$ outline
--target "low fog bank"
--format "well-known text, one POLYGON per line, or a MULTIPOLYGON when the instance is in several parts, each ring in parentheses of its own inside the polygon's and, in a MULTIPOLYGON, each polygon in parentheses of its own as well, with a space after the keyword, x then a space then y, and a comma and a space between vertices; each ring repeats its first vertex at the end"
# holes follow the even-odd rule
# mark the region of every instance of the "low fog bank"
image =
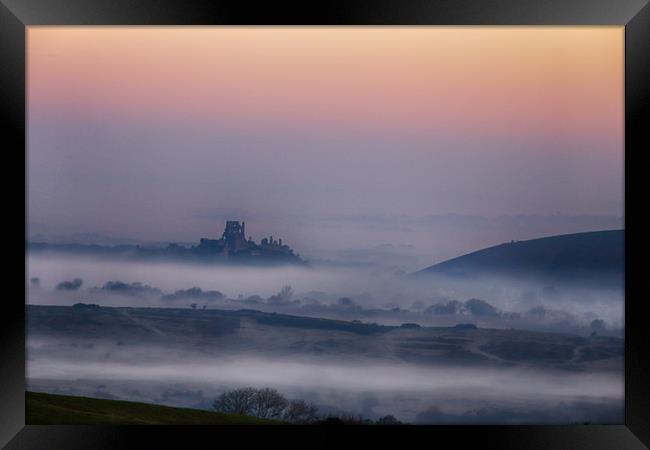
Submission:
POLYGON ((257 268, 150 263, 120 262, 70 257, 28 256, 28 303, 70 305, 80 302, 112 306, 190 307, 198 308, 249 309, 317 317, 369 321, 390 325, 412 322, 427 326, 449 326, 461 322, 470 322, 483 327, 518 328, 586 334, 595 333, 621 336, 624 306, 622 289, 548 283, 498 278, 462 280, 441 276, 422 281, 403 274, 375 268, 334 266, 257 268))
POLYGON ((290 398, 301 398, 315 403, 323 413, 352 414, 372 419, 388 414, 412 423, 623 423, 623 379, 621 374, 601 373, 572 373, 518 369, 485 369, 477 370, 446 367, 423 367, 405 364, 395 365, 343 364, 334 361, 317 363, 310 361, 252 358, 206 359, 185 357, 175 363, 131 361, 110 363, 68 358, 52 359, 31 355, 27 363, 27 389, 55 393, 150 402, 176 406, 209 409, 213 401, 220 393, 234 388, 248 386, 276 388, 290 398))

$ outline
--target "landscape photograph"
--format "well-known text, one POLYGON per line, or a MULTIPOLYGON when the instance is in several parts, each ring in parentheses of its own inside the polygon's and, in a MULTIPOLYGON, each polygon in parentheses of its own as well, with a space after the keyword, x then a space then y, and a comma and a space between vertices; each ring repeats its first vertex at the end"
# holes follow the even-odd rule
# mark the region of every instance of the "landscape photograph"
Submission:
POLYGON ((623 27, 216 27, 30 26, 27 31, 26 272, 26 424, 253 425, 568 425, 624 423, 624 206, 623 27))

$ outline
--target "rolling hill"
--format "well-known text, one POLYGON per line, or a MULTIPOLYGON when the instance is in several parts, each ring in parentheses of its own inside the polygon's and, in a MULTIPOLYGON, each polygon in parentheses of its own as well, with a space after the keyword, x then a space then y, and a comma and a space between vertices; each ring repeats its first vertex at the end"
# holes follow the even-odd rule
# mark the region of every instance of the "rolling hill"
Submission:
POLYGON ((444 275, 463 278, 475 278, 483 276, 505 276, 548 279, 555 281, 585 281, 603 283, 622 283, 624 271, 624 230, 610 230, 553 236, 523 241, 513 241, 477 251, 428 267, 412 274, 421 278, 430 275, 444 275))

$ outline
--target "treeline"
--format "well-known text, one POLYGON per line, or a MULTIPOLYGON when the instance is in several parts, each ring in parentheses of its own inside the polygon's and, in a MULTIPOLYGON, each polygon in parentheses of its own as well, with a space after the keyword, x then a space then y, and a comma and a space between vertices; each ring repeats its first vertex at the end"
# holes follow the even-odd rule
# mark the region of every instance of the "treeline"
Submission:
POLYGON ((330 425, 398 425, 403 423, 390 415, 385 416, 375 421, 365 419, 360 416, 346 415, 337 416, 333 415, 320 415, 316 405, 301 399, 288 399, 278 391, 269 387, 263 388, 244 387, 222 393, 213 403, 213 409, 219 412, 244 415, 265 419, 271 419, 280 420, 295 424, 330 425))

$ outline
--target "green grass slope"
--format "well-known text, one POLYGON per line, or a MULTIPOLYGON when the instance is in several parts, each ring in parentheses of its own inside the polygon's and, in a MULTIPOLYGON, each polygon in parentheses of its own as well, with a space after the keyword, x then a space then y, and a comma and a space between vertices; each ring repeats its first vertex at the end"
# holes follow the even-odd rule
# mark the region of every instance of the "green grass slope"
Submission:
POLYGON ((278 421, 258 419, 253 417, 220 413, 195 409, 171 407, 144 403, 50 394, 34 392, 26 392, 26 425, 75 425, 79 424, 96 425, 106 424, 115 425, 268 425, 283 423, 278 421))

